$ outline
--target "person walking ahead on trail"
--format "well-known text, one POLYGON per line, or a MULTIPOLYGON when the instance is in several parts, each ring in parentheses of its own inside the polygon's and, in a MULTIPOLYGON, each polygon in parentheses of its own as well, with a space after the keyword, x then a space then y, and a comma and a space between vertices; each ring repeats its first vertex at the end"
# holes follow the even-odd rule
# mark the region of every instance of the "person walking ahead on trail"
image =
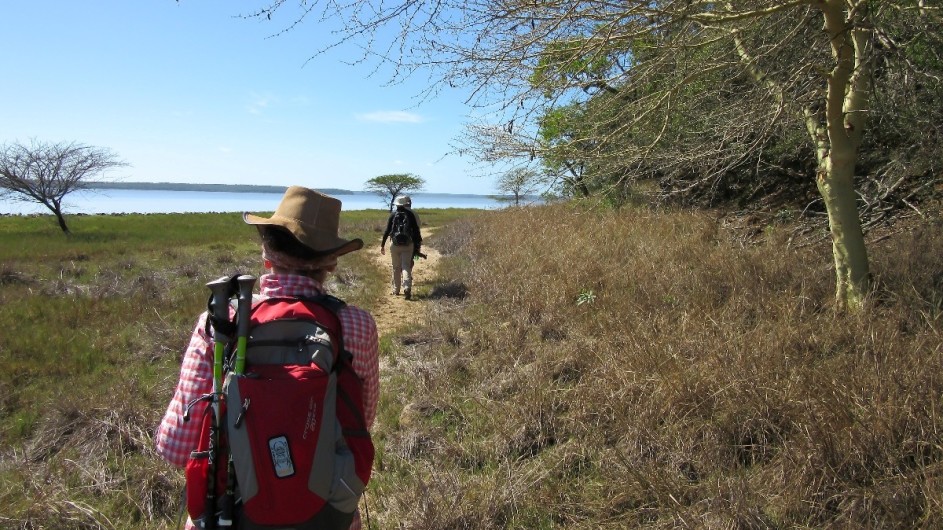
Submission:
MULTIPOLYGON (((294 186, 288 188, 274 215, 270 219, 244 213, 244 222, 257 226, 262 242, 262 260, 268 273, 260 277, 260 294, 255 299, 279 298, 296 299, 314 297, 325 293, 324 284, 329 273, 334 272, 339 256, 363 248, 361 239, 348 240, 338 237, 337 232, 341 204, 339 200, 309 189, 294 186)), ((195 449, 200 433, 201 421, 184 421, 184 414, 186 405, 212 391, 213 375, 213 339, 207 331, 207 311, 200 315, 183 358, 179 381, 172 399, 155 436, 156 451, 173 466, 184 467, 195 449)), ((372 426, 376 413, 379 388, 378 338, 375 321, 369 313, 352 305, 345 305, 337 312, 344 348, 352 354, 351 366, 362 381, 363 416, 368 429, 372 426)), ((359 510, 354 516, 350 529, 360 529, 359 510)), ((301 406, 296 403, 286 403, 285 407, 301 406)), ((196 528, 189 519, 186 528, 196 528)))
POLYGON ((404 291, 404 295, 407 300, 411 299, 413 257, 420 254, 422 241, 418 215, 411 210, 411 198, 404 195, 395 199, 396 209, 390 214, 381 244, 381 254, 385 254, 385 245, 388 237, 391 241, 390 253, 392 260, 392 295, 399 295, 401 285, 404 291))

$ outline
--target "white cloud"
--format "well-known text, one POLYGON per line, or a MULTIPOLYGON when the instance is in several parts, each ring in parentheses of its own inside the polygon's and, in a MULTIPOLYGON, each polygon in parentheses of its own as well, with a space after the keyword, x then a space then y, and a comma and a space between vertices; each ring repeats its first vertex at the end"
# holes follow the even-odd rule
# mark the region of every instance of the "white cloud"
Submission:
POLYGON ((364 121, 386 123, 419 123, 425 120, 418 114, 402 111, 377 111, 375 112, 357 114, 357 120, 364 121))

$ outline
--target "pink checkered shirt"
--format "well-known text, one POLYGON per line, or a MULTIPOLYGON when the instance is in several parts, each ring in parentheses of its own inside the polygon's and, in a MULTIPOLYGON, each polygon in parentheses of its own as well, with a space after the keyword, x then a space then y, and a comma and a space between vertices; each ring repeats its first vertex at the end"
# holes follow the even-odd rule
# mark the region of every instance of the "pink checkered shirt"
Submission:
MULTIPOLYGON (((156 433, 155 440, 157 452, 172 465, 179 467, 185 466, 190 454, 196 447, 200 429, 200 421, 183 422, 183 412, 189 402, 212 391, 213 357, 213 343, 211 337, 205 332, 207 315, 204 311, 199 318, 183 359, 179 380, 173 397, 156 433)), ((375 417, 379 391, 378 336, 375 321, 369 313, 357 307, 348 305, 338 312, 338 316, 342 327, 344 346, 353 356, 352 367, 364 382, 363 393, 364 412, 368 427, 372 426, 375 417)), ((298 297, 315 296, 324 292, 321 284, 307 277, 281 274, 265 274, 260 279, 260 294, 261 298, 274 297, 298 297)), ((359 515, 351 526, 351 530, 360 529, 359 515)), ((193 528, 189 520, 186 528, 193 528)))

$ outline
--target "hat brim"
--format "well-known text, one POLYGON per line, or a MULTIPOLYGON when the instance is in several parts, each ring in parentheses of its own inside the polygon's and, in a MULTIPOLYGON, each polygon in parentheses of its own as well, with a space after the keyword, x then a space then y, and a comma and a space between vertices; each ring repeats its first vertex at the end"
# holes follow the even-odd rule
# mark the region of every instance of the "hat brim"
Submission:
POLYGON ((279 216, 275 214, 270 218, 261 217, 244 211, 243 218, 245 223, 257 226, 275 226, 288 230, 297 241, 313 251, 320 257, 334 256, 338 257, 363 248, 363 241, 358 238, 350 240, 338 237, 332 234, 320 233, 309 233, 294 219, 279 216))

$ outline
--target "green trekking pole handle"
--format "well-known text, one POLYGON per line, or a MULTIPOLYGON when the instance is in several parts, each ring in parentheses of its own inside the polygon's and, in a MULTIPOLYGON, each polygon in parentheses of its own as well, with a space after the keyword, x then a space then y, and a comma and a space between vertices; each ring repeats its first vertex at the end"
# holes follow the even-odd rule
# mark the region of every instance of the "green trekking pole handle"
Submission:
POLYGON ((234 374, 243 374, 245 366, 245 358, 247 343, 250 314, 252 303, 252 293, 256 280, 255 276, 249 275, 240 275, 237 279, 238 287, 239 291, 238 295, 237 324, 237 346, 234 370, 234 374))

